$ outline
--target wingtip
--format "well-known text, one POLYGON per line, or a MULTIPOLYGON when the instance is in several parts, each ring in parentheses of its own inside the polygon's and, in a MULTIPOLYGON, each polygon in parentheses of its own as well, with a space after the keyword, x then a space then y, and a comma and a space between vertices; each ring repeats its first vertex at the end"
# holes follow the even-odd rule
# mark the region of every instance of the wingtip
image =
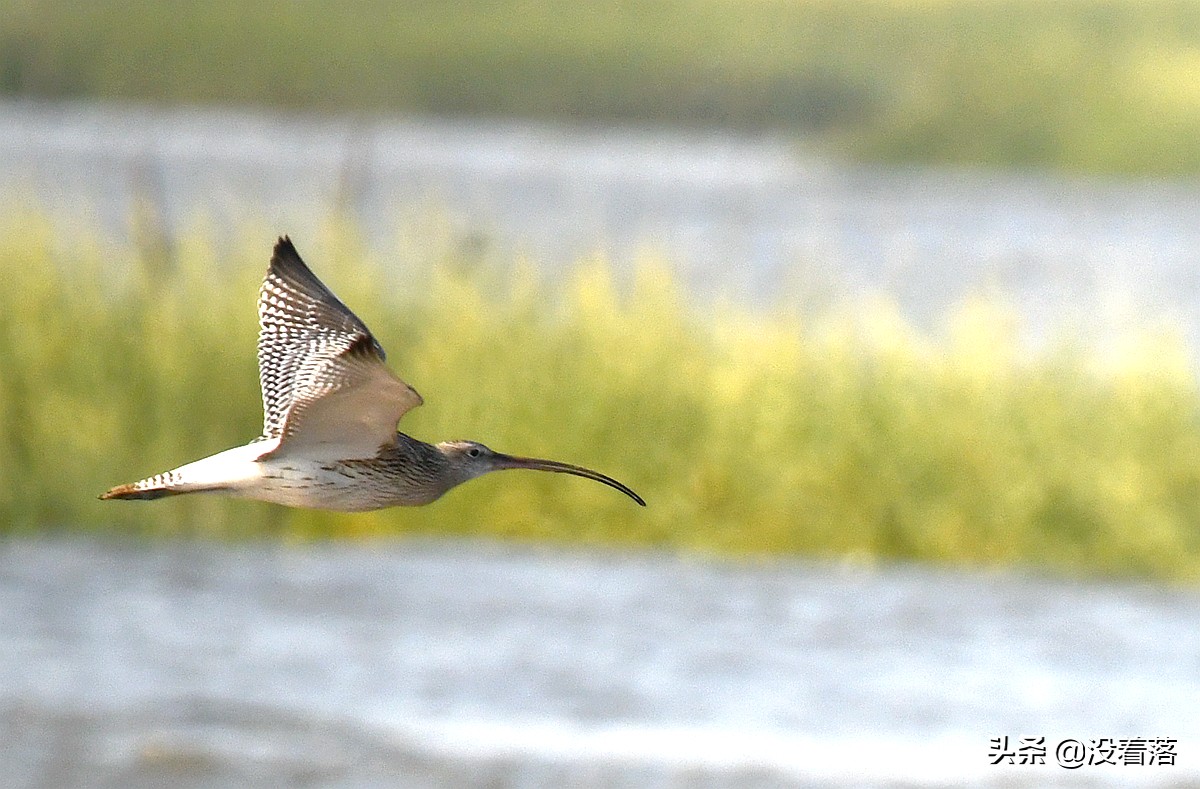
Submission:
POLYGON ((278 238, 273 250, 274 257, 278 257, 285 254, 297 255, 295 247, 289 236, 286 233, 278 238))
POLYGON ((285 234, 279 237, 274 247, 269 266, 269 273, 293 283, 300 284, 306 292, 318 292, 326 289, 320 281, 303 260, 289 236, 285 234))
POLYGON ((270 262, 269 271, 282 278, 300 284, 309 293, 320 294, 328 290, 302 259, 289 236, 285 234, 279 237, 273 249, 273 253, 270 262))

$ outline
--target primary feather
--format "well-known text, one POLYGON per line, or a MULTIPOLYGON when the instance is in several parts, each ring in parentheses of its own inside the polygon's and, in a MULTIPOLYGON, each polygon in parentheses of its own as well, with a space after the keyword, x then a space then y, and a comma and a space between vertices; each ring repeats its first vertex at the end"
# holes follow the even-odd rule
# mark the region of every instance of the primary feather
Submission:
POLYGON ((328 450, 343 457, 369 457, 393 439, 399 417, 423 401, 414 389, 391 373, 385 365, 385 353, 366 326, 310 271, 286 236, 278 241, 259 295, 260 332, 258 342, 258 356, 264 411, 263 439, 280 438, 275 454, 302 448, 308 452, 328 450))

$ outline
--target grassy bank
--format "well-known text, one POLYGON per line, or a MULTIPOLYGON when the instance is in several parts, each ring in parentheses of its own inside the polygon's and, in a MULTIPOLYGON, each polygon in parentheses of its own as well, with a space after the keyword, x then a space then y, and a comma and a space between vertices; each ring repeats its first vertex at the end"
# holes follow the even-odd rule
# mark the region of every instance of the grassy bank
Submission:
POLYGON ((946 335, 936 342, 911 330, 885 306, 820 319, 786 310, 763 316, 726 309, 704 319, 684 304, 665 271, 648 265, 625 295, 602 262, 585 261, 559 284, 548 284, 518 265, 468 266, 448 254, 398 243, 384 261, 368 258, 344 232, 295 238, 303 254, 372 328, 389 352, 391 364, 427 398, 402 424, 405 431, 430 440, 471 437, 500 449, 593 465, 628 483, 650 502, 644 511, 607 487, 559 475, 496 474, 459 489, 429 508, 349 515, 295 511, 252 503, 191 496, 151 503, 96 501, 105 489, 242 442, 258 433, 260 414, 254 355, 254 299, 273 238, 251 238, 220 261, 200 237, 181 242, 176 270, 143 266, 126 251, 62 246, 37 219, 7 220, 0 242, 0 478, 0 521, 6 530, 88 529, 213 536, 357 537, 406 533, 468 533, 730 553, 836 555, 1043 566, 1069 571, 1193 578, 1200 574, 1200 396, 1180 349, 1138 353, 1099 371, 1085 353, 1064 351, 1029 359, 1018 347, 1012 320, 995 307, 973 305, 948 318, 946 335))
POLYGON ((1200 56, 1200 8, 1194 0, 983 0, 664 0, 619 4, 575 4, 536 0, 442 3, 354 0, 345 3, 121 0, 90 3, 0 1, 0 94, 45 97, 89 97, 178 102, 245 103, 316 110, 487 114, 587 121, 624 121, 797 130, 858 159, 1048 166, 1088 171, 1163 173, 1200 172, 1200 56))

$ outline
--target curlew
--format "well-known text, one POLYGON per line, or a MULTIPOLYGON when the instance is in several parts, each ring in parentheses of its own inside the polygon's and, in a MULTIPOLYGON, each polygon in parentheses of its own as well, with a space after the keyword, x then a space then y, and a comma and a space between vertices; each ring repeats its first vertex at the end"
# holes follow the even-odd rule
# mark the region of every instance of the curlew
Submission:
POLYGON ((179 494, 209 492, 289 506, 345 511, 365 511, 394 506, 416 506, 431 503, 454 487, 489 472, 510 469, 528 469, 576 475, 609 485, 645 507, 643 499, 627 486, 595 470, 556 461, 503 454, 474 441, 449 441, 431 445, 396 430, 401 416, 423 402, 419 394, 387 369, 384 351, 368 329, 307 267, 286 235, 277 242, 258 300, 259 319, 258 358, 264 413, 263 434, 251 442, 103 493, 100 499, 155 499, 179 494))

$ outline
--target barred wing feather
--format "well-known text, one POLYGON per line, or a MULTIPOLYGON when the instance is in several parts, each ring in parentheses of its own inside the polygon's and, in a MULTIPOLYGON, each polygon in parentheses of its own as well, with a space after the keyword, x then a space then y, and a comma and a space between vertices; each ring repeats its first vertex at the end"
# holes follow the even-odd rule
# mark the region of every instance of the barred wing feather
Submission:
POLYGON ((404 413, 423 402, 418 394, 386 368, 384 351, 365 325, 310 271, 286 236, 279 239, 259 295, 260 333, 258 343, 258 356, 264 411, 263 440, 280 439, 269 455, 302 448, 309 454, 326 449, 342 458, 373 457, 382 445, 394 440, 397 422, 404 413))

